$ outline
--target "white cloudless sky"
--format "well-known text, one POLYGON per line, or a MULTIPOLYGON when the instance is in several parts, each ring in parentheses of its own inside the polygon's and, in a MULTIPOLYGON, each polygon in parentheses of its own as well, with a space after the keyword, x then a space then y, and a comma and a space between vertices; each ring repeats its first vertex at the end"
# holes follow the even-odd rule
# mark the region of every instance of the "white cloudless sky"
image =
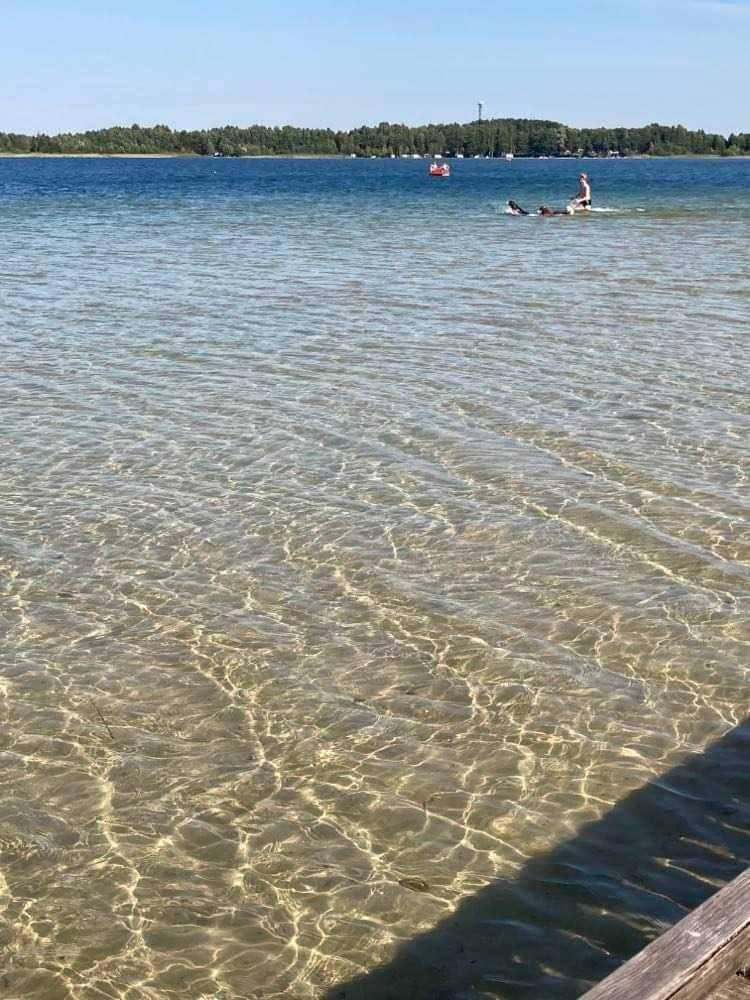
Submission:
POLYGON ((473 0, 381 0, 377 2, 276 0, 150 0, 0 0, 0 131, 37 132, 74 131, 135 122, 197 128, 226 124, 289 124, 343 128, 386 120, 411 124, 475 119, 477 99, 484 99, 486 116, 547 118, 578 126, 634 126, 656 121, 721 132, 750 131, 750 0, 569 0, 514 0, 478 3, 473 0))

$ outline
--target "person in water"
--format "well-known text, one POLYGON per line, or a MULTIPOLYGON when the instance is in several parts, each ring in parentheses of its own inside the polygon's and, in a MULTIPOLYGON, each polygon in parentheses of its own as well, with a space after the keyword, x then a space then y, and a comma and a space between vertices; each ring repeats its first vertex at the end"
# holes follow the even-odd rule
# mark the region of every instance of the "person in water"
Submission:
MULTIPOLYGON (((552 216, 571 215, 577 212, 590 210, 592 202, 591 193, 591 186, 587 173, 583 172, 579 176, 579 185, 577 193, 573 196, 569 205, 563 210, 554 209, 544 205, 538 207, 537 214, 544 216, 552 216)), ((528 216, 530 213, 513 200, 507 200, 507 213, 514 215, 528 216)))
POLYGON ((571 205, 575 211, 582 210, 589 210, 592 204, 591 187, 587 173, 583 172, 579 176, 579 185, 577 193, 572 197, 571 205))

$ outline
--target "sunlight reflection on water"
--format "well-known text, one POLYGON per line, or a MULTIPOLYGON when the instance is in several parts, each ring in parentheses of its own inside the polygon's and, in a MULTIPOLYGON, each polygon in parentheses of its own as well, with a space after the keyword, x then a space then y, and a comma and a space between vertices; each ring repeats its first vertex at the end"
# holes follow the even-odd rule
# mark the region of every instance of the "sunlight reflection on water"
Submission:
MULTIPOLYGON (((544 186, 566 192, 568 164, 461 164, 457 187, 437 194, 422 177, 423 164, 298 163, 0 163, 6 253, 0 266, 3 448, 2 587, 0 922, 10 991, 26 998, 314 997, 391 957, 398 944, 431 927, 483 886, 509 878, 630 792, 735 726, 747 713, 750 572, 747 209, 750 164, 620 163, 591 166, 603 202, 623 210, 591 220, 516 220, 499 214, 505 196, 535 199, 544 186), (695 205, 714 169, 724 170, 726 205, 710 216, 695 205), (654 170, 666 177, 662 211, 635 212, 654 170)), ((466 929, 466 942, 480 952, 484 979, 463 996, 527 996, 505 976, 502 943, 487 948, 486 929, 466 929)), ((564 892, 551 882, 530 889, 530 905, 554 924, 564 892)), ((570 946, 581 978, 596 967, 584 917, 570 946)), ((598 870, 582 855, 579 876, 596 901, 598 870)), ((534 920, 519 914, 520 935, 535 936, 534 920)), ((631 853, 636 864, 643 834, 634 824, 631 853)), ((571 996, 562 979, 544 995, 571 996)))

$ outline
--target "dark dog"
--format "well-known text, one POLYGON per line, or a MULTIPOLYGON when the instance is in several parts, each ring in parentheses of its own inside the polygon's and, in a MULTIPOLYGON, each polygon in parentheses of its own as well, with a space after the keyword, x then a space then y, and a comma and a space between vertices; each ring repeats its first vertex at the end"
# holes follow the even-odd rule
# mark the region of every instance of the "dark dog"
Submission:
MULTIPOLYGON (((542 205, 538 209, 536 214, 543 216, 560 216, 573 214, 572 207, 562 210, 555 209, 542 205)), ((515 200, 507 200, 507 208, 509 213, 518 216, 527 216, 531 214, 520 206, 515 200)))
POLYGON ((518 203, 513 200, 507 200, 507 207, 510 211, 510 214, 524 216, 531 214, 525 210, 518 205, 518 203))
POLYGON ((553 209, 547 206, 540 206, 538 210, 538 214, 544 216, 560 216, 573 214, 572 209, 561 210, 553 209))

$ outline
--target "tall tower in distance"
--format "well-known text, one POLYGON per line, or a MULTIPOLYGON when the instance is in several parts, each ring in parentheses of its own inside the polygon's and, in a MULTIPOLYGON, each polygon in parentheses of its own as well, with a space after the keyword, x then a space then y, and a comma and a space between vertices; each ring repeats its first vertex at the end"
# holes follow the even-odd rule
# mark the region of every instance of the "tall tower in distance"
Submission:
POLYGON ((483 114, 484 102, 480 100, 478 103, 478 122, 481 123, 483 119, 483 114))

